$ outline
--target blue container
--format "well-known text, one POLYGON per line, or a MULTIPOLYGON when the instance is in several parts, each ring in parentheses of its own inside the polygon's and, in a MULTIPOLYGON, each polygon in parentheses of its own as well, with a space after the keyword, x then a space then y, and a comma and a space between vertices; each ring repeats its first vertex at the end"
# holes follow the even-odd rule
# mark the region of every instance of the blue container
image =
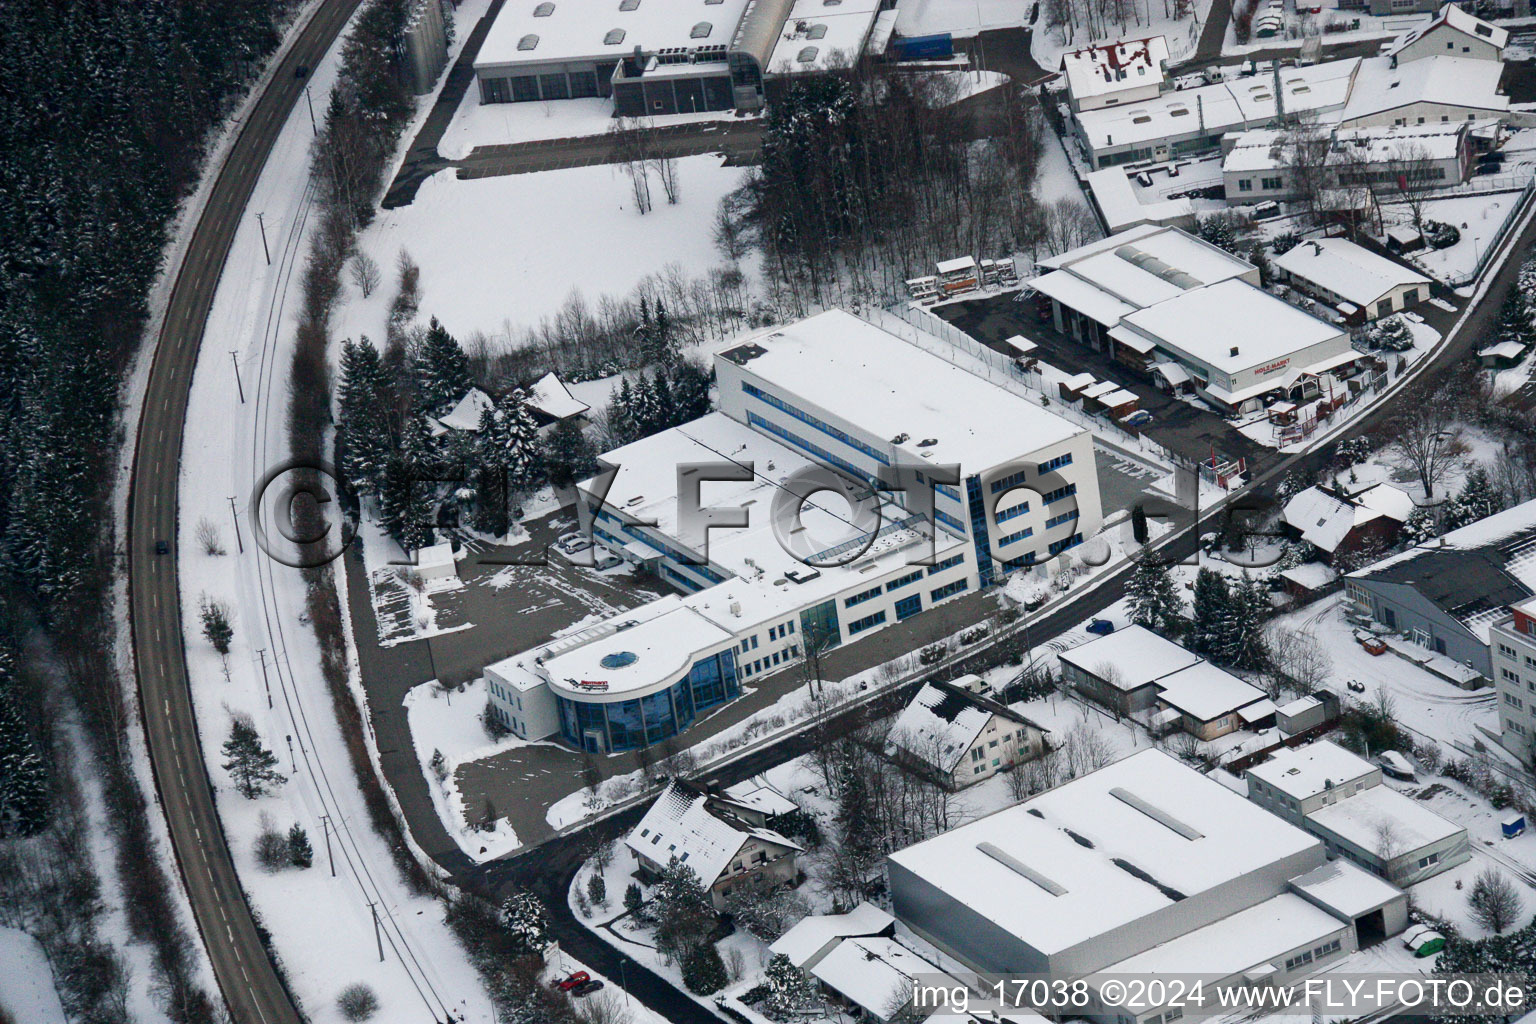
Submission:
POLYGON ((1505 819, 1501 823, 1501 827, 1504 837, 1511 838, 1522 834, 1526 828, 1526 822, 1523 815, 1514 815, 1505 819))
POLYGON ((893 51, 896 58, 900 60, 931 59, 945 59, 953 56, 953 42, 951 33, 940 33, 928 35, 895 39, 893 46, 893 51))

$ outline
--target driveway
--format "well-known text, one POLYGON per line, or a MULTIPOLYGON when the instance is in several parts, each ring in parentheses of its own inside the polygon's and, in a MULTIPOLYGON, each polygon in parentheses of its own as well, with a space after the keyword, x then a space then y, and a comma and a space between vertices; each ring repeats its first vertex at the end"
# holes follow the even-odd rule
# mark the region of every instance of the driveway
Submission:
POLYGON ((1020 334, 1039 344, 1043 360, 1070 373, 1087 372, 1102 380, 1111 380, 1138 395, 1141 407, 1154 414, 1154 422, 1143 431, 1156 442, 1181 456, 1196 461, 1210 459, 1213 450, 1230 458, 1244 458, 1252 471, 1276 459, 1278 453, 1251 440, 1218 415, 1169 396, 1126 367, 1093 350, 1056 332, 1050 323, 1035 318, 1032 305, 1013 301, 1013 294, 937 306, 933 311, 997 351, 1009 351, 999 343, 1009 336, 1020 334))

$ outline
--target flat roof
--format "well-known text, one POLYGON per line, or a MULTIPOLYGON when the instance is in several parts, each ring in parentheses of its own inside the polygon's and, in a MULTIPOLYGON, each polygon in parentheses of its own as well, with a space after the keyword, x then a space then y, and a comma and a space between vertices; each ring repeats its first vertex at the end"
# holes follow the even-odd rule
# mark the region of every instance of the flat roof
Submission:
MULTIPOLYGON (((913 462, 959 463, 967 473, 980 472, 1088 431, 883 329, 841 310, 830 310, 800 321, 739 339, 715 356, 743 366, 746 371, 799 400, 832 413, 876 438, 891 439, 906 433, 908 441, 890 446, 913 462)), ((944 342, 930 335, 930 345, 945 346, 944 342)))
POLYGON ((859 57, 879 11, 882 0, 838 0, 830 5, 824 0, 796 0, 786 20, 764 71, 780 74, 825 70, 830 67, 851 66, 859 57))
MULTIPOLYGON (((1080 112, 1074 115, 1094 151, 1198 134, 1219 135, 1232 130, 1260 127, 1276 120, 1273 75, 1256 75, 1196 88, 1166 92, 1153 99, 1080 112)), ((1337 110, 1345 106, 1359 59, 1354 58, 1280 70, 1285 112, 1289 115, 1337 110)))
POLYGON ((1200 657, 1177 644, 1139 625, 1131 624, 1112 633, 1059 653, 1059 659, 1099 677, 1105 665, 1115 668, 1115 678, 1106 680, 1124 693, 1139 688, 1172 673, 1200 663, 1200 657))
POLYGON ((1164 976, 1202 974, 1230 977, 1264 964, 1298 947, 1310 946, 1351 925, 1293 893, 1282 893, 1230 916, 1170 940, 1103 969, 1102 974, 1164 976))
POLYGON ((1428 277, 1342 238, 1306 239, 1272 260, 1274 265, 1288 273, 1363 307, 1371 307, 1394 288, 1403 285, 1429 285, 1428 277))
MULTIPOLYGON (((1324 791, 1330 785, 1342 785, 1378 770, 1374 765, 1344 748, 1325 739, 1307 745, 1277 750, 1269 759, 1248 769, 1246 774, 1293 798, 1302 799, 1324 791)), ((1288 705, 1283 709, 1288 714, 1295 714, 1288 705)))
POLYGON ((1297 890, 1307 894, 1336 914, 1353 919, 1405 896, 1397 887, 1344 858, 1338 858, 1290 881, 1290 885, 1297 890))
POLYGON ((1136 920, 1186 897, 1214 889, 1276 860, 1321 846, 1319 841, 1161 751, 1149 748, 1014 806, 895 853, 888 859, 1046 955, 1056 953, 1136 920))
POLYGON ((1399 844, 1399 855, 1465 832, 1463 827, 1447 820, 1413 799, 1385 785, 1377 785, 1312 812, 1307 818, 1317 825, 1369 852, 1376 852, 1380 844, 1383 827, 1390 825, 1399 844))
POLYGON ((1130 39, 1094 45, 1064 52, 1061 57, 1061 65, 1071 95, 1079 98, 1104 95, 1160 83, 1165 79, 1164 66, 1170 55, 1165 37, 1158 35, 1139 39, 1130 39))
POLYGON ((707 648, 732 643, 734 635, 694 609, 679 602, 654 617, 547 658, 543 664, 555 690, 578 695, 589 701, 602 701, 606 695, 616 696, 644 689, 665 678, 685 675, 694 654, 707 648))
POLYGON ((512 0, 501 9, 486 36, 474 63, 478 67, 535 62, 616 59, 631 56, 638 45, 647 53, 674 47, 695 48, 708 45, 728 46, 751 0, 640 0, 630 9, 615 0, 512 0), (524 42, 530 36, 536 37, 531 46, 524 42))
POLYGON ((1266 698, 1264 692, 1209 662, 1201 661, 1157 679, 1159 691, 1157 699, 1202 722, 1209 722, 1266 698))
POLYGON ((1341 330, 1246 282, 1235 278, 1192 290, 1127 316, 1123 321, 1170 349, 1230 374, 1291 356, 1314 345, 1333 340, 1348 347, 1347 335, 1341 330), (1240 331, 1234 331, 1234 325, 1243 325, 1240 331))

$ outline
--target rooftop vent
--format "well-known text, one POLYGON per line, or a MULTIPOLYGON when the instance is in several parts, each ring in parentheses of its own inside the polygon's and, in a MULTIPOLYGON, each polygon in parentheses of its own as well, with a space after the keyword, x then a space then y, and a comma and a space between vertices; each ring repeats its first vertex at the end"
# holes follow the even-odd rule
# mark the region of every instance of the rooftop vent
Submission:
POLYGON ((517 44, 518 51, 530 51, 535 49, 539 41, 539 35, 530 33, 522 37, 517 44))
POLYGON ((906 443, 910 439, 910 435, 905 432, 901 432, 891 439, 891 445, 898 445, 906 443))
POLYGON ((938 440, 935 438, 926 438, 918 442, 918 447, 923 448, 931 447, 937 444, 938 440))
POLYGON ((1229 354, 1232 358, 1238 356, 1239 352, 1239 346, 1231 346, 1229 354))

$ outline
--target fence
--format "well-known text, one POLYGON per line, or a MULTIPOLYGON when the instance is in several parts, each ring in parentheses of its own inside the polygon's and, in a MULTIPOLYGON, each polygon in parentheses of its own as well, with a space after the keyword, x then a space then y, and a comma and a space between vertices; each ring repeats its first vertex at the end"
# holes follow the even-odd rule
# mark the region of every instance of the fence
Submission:
POLYGON ((1474 267, 1469 273, 1455 277, 1442 279, 1444 284, 1453 289, 1473 283, 1480 278, 1516 223, 1521 219, 1531 202, 1532 197, 1536 192, 1536 176, 1526 181, 1516 202, 1512 204, 1510 210, 1496 231, 1479 253, 1474 267))
POLYGON ((992 349, 929 311, 900 304, 886 309, 871 307, 860 314, 862 318, 917 347, 937 355, 949 362, 1091 431, 1098 436, 1149 455, 1170 465, 1180 462, 1169 450, 1146 436, 1126 431, 1109 420, 1087 414, 1079 407, 1051 395, 1041 372, 1023 370, 1015 358, 992 349), (969 358, 956 359, 957 351, 969 358))

